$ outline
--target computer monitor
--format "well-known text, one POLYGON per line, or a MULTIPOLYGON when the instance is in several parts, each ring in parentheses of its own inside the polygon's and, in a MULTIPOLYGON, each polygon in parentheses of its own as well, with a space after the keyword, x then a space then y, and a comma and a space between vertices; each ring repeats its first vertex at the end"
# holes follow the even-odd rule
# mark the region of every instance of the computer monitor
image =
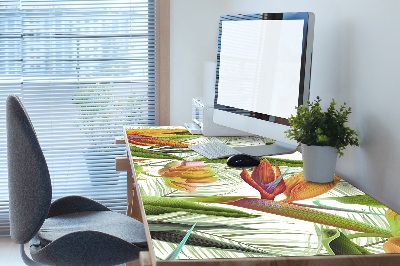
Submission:
POLYGON ((269 145, 234 148, 249 155, 258 156, 291 153, 295 152, 298 146, 297 142, 286 138, 285 132, 289 127, 288 118, 296 112, 295 106, 306 104, 309 99, 314 25, 314 14, 309 12, 271 13, 245 15, 231 15, 221 16, 219 38, 213 120, 218 124, 257 135, 274 139, 276 143, 269 145))

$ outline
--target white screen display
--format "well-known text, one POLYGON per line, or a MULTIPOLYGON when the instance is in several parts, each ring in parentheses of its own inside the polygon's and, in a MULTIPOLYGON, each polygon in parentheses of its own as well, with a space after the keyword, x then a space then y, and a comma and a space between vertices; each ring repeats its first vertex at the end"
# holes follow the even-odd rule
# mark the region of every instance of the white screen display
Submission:
POLYGON ((288 118, 291 114, 295 114, 295 108, 298 104, 300 76, 304 20, 248 20, 246 21, 222 21, 222 28, 218 93, 217 103, 223 105, 284 118, 288 118))

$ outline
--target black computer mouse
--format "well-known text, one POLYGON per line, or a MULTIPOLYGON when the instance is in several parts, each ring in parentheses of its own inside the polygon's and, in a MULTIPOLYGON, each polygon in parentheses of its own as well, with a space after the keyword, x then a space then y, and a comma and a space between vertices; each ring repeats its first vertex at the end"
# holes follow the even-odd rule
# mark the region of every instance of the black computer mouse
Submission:
POLYGON ((236 154, 238 155, 233 155, 228 158, 227 161, 227 165, 233 167, 242 167, 257 166, 260 164, 260 160, 255 157, 249 155, 243 154, 236 154))

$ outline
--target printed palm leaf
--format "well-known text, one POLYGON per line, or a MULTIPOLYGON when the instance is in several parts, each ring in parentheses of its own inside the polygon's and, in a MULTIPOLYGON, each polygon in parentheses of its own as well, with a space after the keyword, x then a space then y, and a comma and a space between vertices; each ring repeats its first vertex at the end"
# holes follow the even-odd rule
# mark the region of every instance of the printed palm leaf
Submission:
MULTIPOLYGON (((321 241, 309 236, 314 235, 308 228, 314 228, 314 224, 307 221, 297 221, 295 229, 290 218, 266 213, 265 215, 255 219, 241 218, 233 218, 217 216, 206 216, 193 213, 184 213, 180 213, 150 217, 147 219, 155 219, 166 221, 186 223, 190 221, 203 222, 210 224, 214 223, 216 224, 239 225, 256 228, 257 230, 249 230, 245 228, 222 228, 217 226, 213 229, 204 229, 211 234, 204 234, 203 229, 201 234, 206 237, 229 243, 234 239, 235 243, 243 244, 255 248, 263 250, 269 254, 268 256, 297 256, 318 255, 323 247, 319 247, 321 241), (214 235, 230 237, 217 238, 214 235), (311 223, 311 227, 306 225, 311 223), (287 242, 283 239, 291 240, 287 242)), ((256 257, 263 256, 262 254, 256 255, 258 253, 246 253, 240 254, 226 250, 214 250, 199 246, 189 246, 184 250, 185 256, 179 258, 212 258, 247 257, 256 257)), ((157 246, 160 258, 164 258, 176 247, 166 242, 159 243, 156 239, 152 243, 157 246), (171 245, 172 249, 166 248, 171 245), (165 248, 166 252, 161 251, 165 248)), ((356 238, 355 241, 368 239, 367 243, 362 243, 373 245, 367 248, 376 253, 382 253, 382 243, 375 244, 382 238, 368 237, 356 238)), ((339 229, 347 234, 349 230, 343 229, 339 229)), ((353 217, 351 218, 359 220, 361 218, 353 217)), ((182 230, 187 230, 187 227, 183 227, 182 230)), ((326 226, 318 224, 318 226, 326 226)), ((381 217, 376 217, 381 220, 381 217)), ((381 221, 375 221, 380 223, 381 221)))
POLYGON ((140 176, 141 178, 146 177, 146 181, 139 181, 140 185, 139 187, 141 195, 155 196, 162 197, 166 195, 170 195, 170 194, 175 192, 176 190, 177 189, 173 189, 166 186, 162 177, 159 177, 153 176, 149 173, 142 173, 140 176))
MULTIPOLYGON (((369 233, 365 232, 352 232, 346 229, 336 228, 341 232, 346 235, 346 237, 350 239, 357 244, 363 247, 373 247, 379 249, 373 253, 382 253, 382 243, 389 237, 386 233, 384 234, 376 232, 369 233)), ((372 215, 361 213, 356 213, 348 212, 347 215, 349 219, 360 221, 369 224, 373 226, 382 228, 388 231, 392 231, 388 222, 383 216, 379 215, 372 215)), ((381 213, 382 209, 370 207, 370 211, 372 212, 381 213)))
POLYGON ((342 180, 335 186, 335 189, 330 191, 328 195, 332 198, 338 197, 355 196, 361 195, 365 195, 365 193, 361 191, 347 182, 342 180))
POLYGON ((196 156, 198 157, 193 158, 193 161, 203 161, 207 163, 213 163, 226 164, 227 162, 227 158, 213 159, 209 159, 205 157, 201 156, 196 156))
MULTIPOLYGON (((188 230, 193 226, 188 222, 170 222, 162 221, 154 220, 156 221, 150 220, 148 222, 150 231, 171 231, 184 230, 188 230)), ((247 227, 239 225, 233 225, 217 223, 203 222, 197 222, 196 226, 196 230, 234 230, 258 231, 257 230, 257 229, 249 227, 247 227)))
POLYGON ((134 145, 130 145, 130 150, 133 157, 149 158, 154 159, 170 159, 181 160, 183 159, 179 156, 178 156, 171 154, 159 152, 141 148, 134 145))
POLYGON ((320 209, 335 211, 347 212, 352 213, 357 213, 370 214, 384 216, 384 214, 383 213, 373 212, 368 211, 358 210, 343 208, 332 206, 322 204, 319 200, 314 200, 313 203, 315 205, 311 205, 296 203, 292 203, 295 205, 309 208, 320 209))
POLYGON ((248 136, 246 137, 220 137, 213 139, 215 138, 208 138, 208 141, 215 141, 215 140, 219 141, 224 144, 234 146, 240 147, 252 145, 266 145, 273 144, 275 141, 271 139, 263 137, 255 136, 248 136))
POLYGON ((159 152, 166 153, 173 155, 176 155, 183 158, 187 157, 188 154, 194 154, 195 152, 188 148, 184 147, 165 146, 150 146, 152 147, 148 147, 148 150, 159 152))
POLYGON ((194 224, 188 231, 185 235, 184 237, 179 244, 174 250, 166 259, 167 260, 174 260, 176 259, 186 243, 192 232, 197 223, 194 223, 194 224))
POLYGON ((279 158, 263 157, 259 157, 260 161, 261 160, 265 159, 269 161, 270 164, 275 164, 275 162, 280 166, 298 167, 303 167, 303 162, 302 160, 298 160, 284 159, 279 158))
MULTIPOLYGON (((235 249, 223 249, 212 247, 205 247, 199 246, 185 245, 179 255, 178 259, 182 260, 187 259, 201 259, 230 258, 249 258, 266 257, 264 256, 273 257, 278 257, 279 255, 275 254, 265 253, 247 252, 235 249)), ((169 253, 176 248, 176 244, 171 242, 167 242, 159 240, 153 239, 152 242, 154 247, 156 251, 156 257, 161 260, 169 253)), ((214 238, 217 240, 227 243, 236 244, 235 242, 228 239, 220 238, 214 238)), ((206 236, 202 235, 208 239, 215 239, 209 235, 206 236)))
POLYGON ((185 200, 193 202, 212 203, 228 203, 232 202, 245 198, 249 198, 251 197, 243 196, 212 196, 208 197, 195 197, 185 198, 185 200))
MULTIPOLYGON (((267 255, 267 252, 260 249, 253 248, 245 245, 241 245, 237 243, 227 242, 216 240, 208 237, 202 236, 192 232, 189 238, 187 239, 186 244, 187 245, 217 248, 227 250, 235 250, 245 252, 255 253, 259 253, 267 255)), ((160 240, 162 241, 174 243, 180 243, 183 237, 185 237, 186 233, 185 231, 172 230, 168 231, 150 231, 152 239, 160 240)))

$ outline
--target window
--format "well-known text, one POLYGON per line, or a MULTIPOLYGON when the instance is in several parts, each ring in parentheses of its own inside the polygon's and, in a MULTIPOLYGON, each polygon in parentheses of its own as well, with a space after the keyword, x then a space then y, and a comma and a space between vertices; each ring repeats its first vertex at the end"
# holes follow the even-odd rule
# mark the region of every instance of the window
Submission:
POLYGON ((165 44, 160 44, 162 34, 169 34, 169 1, 161 0, 102 0, 92 1, 70 0, 8 0, 0 3, 0 176, 0 235, 9 235, 5 111, 5 100, 9 93, 17 94, 22 100, 32 120, 49 167, 53 188, 53 199, 72 194, 85 196, 96 200, 117 211, 126 211, 126 173, 116 172, 114 165, 114 156, 126 154, 123 146, 114 144, 116 136, 122 135, 122 125, 151 125, 168 124, 168 106, 169 88, 161 78, 169 76, 168 69, 160 68, 161 62, 165 65, 169 65, 168 56, 162 56, 163 50, 168 51, 168 35, 165 44), (163 32, 159 30, 160 25, 167 30, 163 32), (161 118, 160 113, 167 115, 161 118), (166 18, 165 22, 160 20, 166 18))

